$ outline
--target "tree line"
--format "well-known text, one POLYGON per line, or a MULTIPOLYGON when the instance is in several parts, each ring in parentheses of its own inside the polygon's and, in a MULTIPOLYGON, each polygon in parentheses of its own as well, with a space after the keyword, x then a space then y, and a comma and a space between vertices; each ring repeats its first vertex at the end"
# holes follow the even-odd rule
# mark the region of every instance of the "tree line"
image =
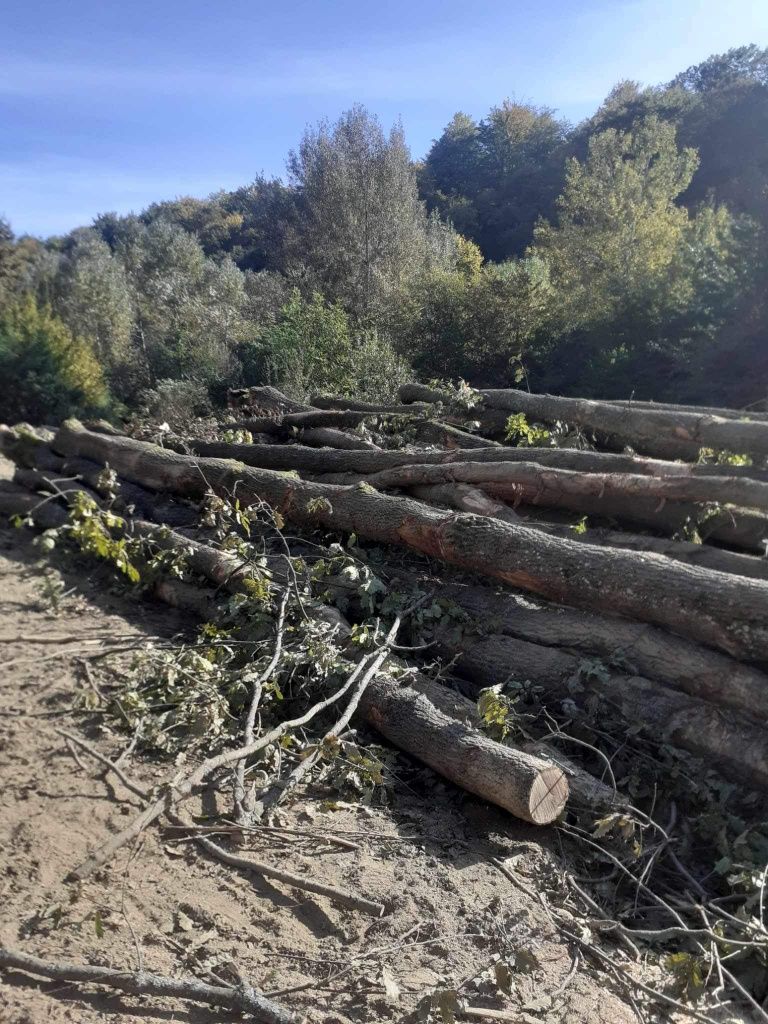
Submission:
POLYGON ((7 222, 0 222, 0 366, 5 384, 0 417, 42 419, 70 411, 127 409, 175 400, 189 409, 220 401, 228 387, 272 383, 300 399, 319 389, 387 400, 407 377, 466 379, 476 386, 523 386, 562 393, 738 405, 762 401, 768 392, 766 276, 768 253, 768 50, 745 46, 710 58, 660 86, 620 82, 590 119, 572 127, 548 109, 506 100, 479 120, 457 112, 421 162, 413 162, 400 124, 388 131, 361 105, 308 131, 288 158, 286 179, 260 178, 238 190, 153 204, 138 215, 100 214, 90 226, 44 240, 15 236, 7 222))

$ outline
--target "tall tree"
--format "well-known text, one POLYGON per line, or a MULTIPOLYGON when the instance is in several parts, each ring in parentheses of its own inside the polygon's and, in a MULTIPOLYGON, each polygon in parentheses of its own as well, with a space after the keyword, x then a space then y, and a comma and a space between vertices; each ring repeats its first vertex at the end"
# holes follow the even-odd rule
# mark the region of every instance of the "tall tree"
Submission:
POLYGON ((535 251, 550 264, 561 326, 550 342, 547 362, 556 368, 555 386, 583 387, 592 391, 657 389, 648 397, 658 397, 676 384, 672 379, 691 346, 710 336, 721 323, 737 283, 732 272, 733 222, 725 210, 706 209, 694 217, 675 202, 688 186, 699 162, 694 149, 677 149, 674 126, 650 116, 626 133, 611 128, 591 138, 587 161, 570 160, 564 193, 558 202, 558 225, 542 223, 535 232, 535 251))
POLYGON ((498 260, 521 254, 530 242, 537 217, 550 213, 563 181, 563 157, 561 151, 569 129, 565 122, 557 119, 551 110, 505 100, 478 123, 461 113, 455 115, 439 139, 433 143, 420 175, 422 192, 430 206, 452 221, 457 230, 477 242, 488 259, 498 260))
POLYGON ((408 277, 433 261, 444 261, 444 240, 439 231, 431 230, 424 206, 418 197, 415 174, 401 126, 395 126, 386 137, 377 119, 359 105, 345 113, 334 126, 326 122, 306 132, 298 149, 289 156, 288 167, 291 183, 297 191, 300 211, 292 259, 293 265, 307 264, 324 293, 341 301, 361 321, 374 318, 391 295, 403 286, 408 277))
POLYGON ((120 376, 130 373, 135 360, 133 345, 134 311, 127 276, 122 262, 114 256, 106 243, 93 229, 82 229, 71 233, 59 255, 56 276, 51 288, 54 309, 75 335, 89 339, 93 344, 96 355, 113 383, 118 394, 122 392, 120 376))
POLYGON ((130 286, 135 314, 135 338, 149 380, 184 377, 207 383, 226 378, 234 372, 234 349, 246 330, 242 318, 245 295, 243 274, 228 258, 218 263, 206 257, 196 238, 161 218, 118 244, 116 251, 124 265, 130 286))

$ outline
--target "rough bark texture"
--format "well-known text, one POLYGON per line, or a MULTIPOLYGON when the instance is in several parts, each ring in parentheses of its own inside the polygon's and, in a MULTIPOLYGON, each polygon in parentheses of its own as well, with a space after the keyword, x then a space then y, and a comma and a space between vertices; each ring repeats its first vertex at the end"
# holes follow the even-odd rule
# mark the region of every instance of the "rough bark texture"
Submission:
POLYGON ((439 597, 456 603, 476 624, 491 633, 511 636, 547 647, 557 647, 604 659, 609 664, 630 666, 633 672, 678 688, 695 697, 729 707, 750 715, 760 724, 768 721, 768 676, 760 670, 656 628, 640 623, 551 606, 533 608, 516 595, 484 587, 442 582, 439 587, 439 597))
POLYGON ((25 487, 20 484, 9 481, 0 481, 0 517, 12 518, 18 516, 24 518, 31 517, 41 529, 57 528, 63 525, 67 519, 66 511, 57 503, 49 502, 43 502, 41 495, 32 493, 25 487))
POLYGON ((649 451, 660 441, 679 442, 763 457, 768 455, 768 423, 754 420, 735 420, 716 415, 621 406, 592 400, 563 398, 549 395, 535 395, 513 389, 503 390, 485 390, 480 392, 486 407, 516 413, 523 413, 532 420, 548 422, 562 421, 614 436, 649 451))
POLYGON ((350 473, 366 475, 406 465, 445 465, 466 462, 501 463, 536 463, 547 467, 593 473, 623 473, 665 477, 744 477, 768 482, 768 471, 754 468, 703 464, 697 465, 603 452, 548 448, 515 448, 491 444, 486 440, 465 433, 461 436, 481 442, 482 446, 476 449, 459 448, 450 451, 406 450, 387 451, 370 447, 367 454, 344 454, 338 451, 320 450, 300 444, 237 444, 170 437, 164 440, 164 445, 179 451, 220 458, 232 458, 252 466, 285 470, 292 469, 316 474, 327 473, 350 473))
POLYGON ((642 410, 650 410, 693 413, 698 415, 707 414, 735 420, 747 419, 762 422, 768 421, 768 413, 751 409, 735 409, 731 408, 702 406, 674 403, 668 403, 630 399, 611 399, 606 401, 610 404, 626 409, 638 408, 642 410))
POLYGON ((312 447, 323 448, 333 448, 344 451, 378 451, 378 446, 362 437, 330 427, 316 427, 302 430, 300 437, 303 443, 312 447))
POLYGON ((505 808, 519 818, 537 824, 548 824, 557 817, 565 805, 568 794, 568 783, 562 770, 549 762, 517 750, 497 744, 474 729, 446 715, 424 694, 407 687, 382 685, 380 678, 369 686, 361 702, 361 709, 367 721, 391 742, 402 749, 413 752, 437 772, 469 791, 505 808))
POLYGON ((322 410, 346 410, 374 414, 402 415, 413 416, 419 413, 428 413, 429 405, 416 403, 396 405, 388 405, 373 403, 347 398, 336 397, 324 395, 312 396, 312 406, 322 410))
POLYGON ((410 492, 413 496, 428 503, 446 506, 461 511, 496 518, 506 522, 518 524, 521 522, 520 516, 510 507, 502 502, 493 500, 484 491, 466 484, 450 484, 411 487, 410 492))
POLYGON ((409 493, 425 502, 496 518, 506 522, 527 525, 562 538, 600 546, 655 553, 702 568, 758 580, 768 581, 768 558, 730 551, 707 544, 676 540, 598 527, 576 529, 574 525, 546 522, 536 517, 537 510, 529 506, 518 506, 514 509, 504 502, 495 500, 479 488, 464 484, 410 487, 409 493))
MULTIPOLYGON (((576 498, 581 508, 586 498, 594 509, 595 514, 600 514, 602 502, 610 503, 611 499, 626 501, 630 509, 638 499, 652 498, 656 501, 677 501, 726 504, 758 509, 768 509, 768 483, 741 477, 696 477, 677 475, 665 477, 613 472, 608 473, 584 472, 549 467, 533 462, 506 462, 492 463, 469 461, 445 465, 415 464, 385 470, 367 477, 367 483, 379 489, 460 482, 485 486, 491 484, 498 494, 507 489, 509 501, 518 500, 533 504, 567 507, 570 498, 576 498)), ((766 518, 766 537, 768 537, 768 518, 766 518)))
POLYGON ((240 421, 236 426, 258 432, 279 434, 314 427, 354 428, 364 421, 370 414, 358 411, 320 410, 311 409, 306 411, 285 414, 278 418, 265 417, 240 421))
POLYGON ((640 676, 615 672, 586 675, 580 672, 580 658, 564 651, 501 635, 478 637, 474 642, 465 634, 458 649, 450 640, 443 647, 444 653, 456 658, 455 664, 458 671, 482 687, 512 679, 540 686, 550 698, 581 700, 590 693, 598 694, 623 720, 640 725, 656 740, 663 740, 718 766, 724 774, 743 783, 747 779, 759 789, 768 789, 768 734, 763 727, 732 712, 725 714, 721 708, 640 676), (576 694, 570 684, 574 678, 579 678, 585 691, 576 694))
POLYGON ((219 494, 237 494, 242 502, 264 500, 296 523, 315 524, 384 542, 399 544, 557 601, 615 613, 658 624, 746 659, 768 658, 768 585, 671 562, 663 556, 582 545, 532 529, 478 516, 442 512, 410 499, 385 496, 366 486, 340 487, 310 483, 281 474, 220 460, 177 455, 143 442, 94 434, 70 420, 58 432, 53 446, 61 453, 106 461, 129 480, 157 490, 198 497, 210 487, 219 494))
POLYGON ((233 409, 248 409, 255 414, 270 416, 280 416, 286 413, 309 411, 312 407, 288 397, 276 388, 268 386, 237 389, 229 389, 227 398, 229 406, 233 409))
POLYGON ((521 516, 527 524, 551 533, 585 543, 631 550, 651 552, 707 569, 760 580, 768 581, 768 558, 726 550, 707 544, 669 539, 622 531, 599 528, 588 528, 581 532, 575 532, 572 527, 539 522, 526 518, 526 510, 519 509, 521 516))
POLYGON ((431 419, 416 422, 413 426, 414 435, 420 441, 427 444, 440 445, 453 450, 461 449, 468 450, 484 450, 490 447, 503 447, 495 442, 468 432, 446 423, 431 419))

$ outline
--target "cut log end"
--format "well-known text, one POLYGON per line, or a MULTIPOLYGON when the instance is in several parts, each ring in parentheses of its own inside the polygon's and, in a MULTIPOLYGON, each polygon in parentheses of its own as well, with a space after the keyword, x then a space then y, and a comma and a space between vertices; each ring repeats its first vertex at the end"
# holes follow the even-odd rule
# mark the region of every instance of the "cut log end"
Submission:
POLYGON ((534 824, 545 825, 551 823, 559 817, 565 808, 569 793, 569 787, 567 777, 559 767, 553 765, 542 770, 532 784, 529 796, 529 805, 530 819, 534 824))

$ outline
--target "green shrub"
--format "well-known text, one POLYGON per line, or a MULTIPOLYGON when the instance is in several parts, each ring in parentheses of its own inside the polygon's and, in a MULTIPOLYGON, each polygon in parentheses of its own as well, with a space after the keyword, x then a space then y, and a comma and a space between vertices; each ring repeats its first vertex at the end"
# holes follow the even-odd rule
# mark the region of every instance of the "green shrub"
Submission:
POLYGON ((182 431, 193 419, 210 414, 212 410, 208 392, 205 386, 197 381, 165 379, 157 382, 155 386, 142 392, 140 398, 141 412, 151 419, 166 422, 176 431, 182 431))
POLYGON ((355 331, 345 310, 339 303, 329 303, 316 291, 308 301, 295 289, 288 302, 283 306, 277 322, 265 328, 256 339, 241 346, 239 351, 245 385, 272 384, 296 400, 306 400, 316 393, 354 395, 372 400, 386 401, 395 398, 398 385, 410 379, 411 372, 406 361, 397 355, 389 342, 370 330, 355 331))
POLYGON ((2 384, 0 395, 0 418, 10 422, 25 420, 37 423, 60 419, 68 415, 103 413, 109 405, 108 390, 102 369, 89 342, 76 336, 45 306, 38 306, 31 295, 0 312, 0 377, 2 384))

